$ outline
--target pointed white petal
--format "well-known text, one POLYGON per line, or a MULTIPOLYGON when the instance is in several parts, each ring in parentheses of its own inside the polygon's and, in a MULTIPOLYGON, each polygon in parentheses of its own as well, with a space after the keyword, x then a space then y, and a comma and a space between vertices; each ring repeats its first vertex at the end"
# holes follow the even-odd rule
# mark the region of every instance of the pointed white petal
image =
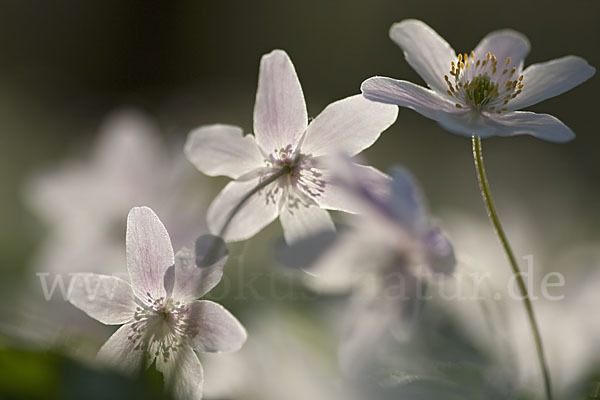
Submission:
POLYGON ((584 82, 595 74, 595 68, 589 65, 586 60, 576 56, 568 56, 542 63, 530 65, 523 72, 523 82, 524 86, 521 93, 515 98, 510 101, 507 106, 512 110, 522 109, 563 93, 575 87, 584 82))
POLYGON ((457 134, 470 137, 475 133, 483 137, 488 136, 492 128, 488 127, 480 116, 471 112, 465 108, 460 108, 435 92, 409 82, 382 77, 372 77, 362 83, 361 88, 364 96, 369 99, 409 108, 428 118, 435 120, 446 129, 457 134))
POLYGON ((204 300, 194 302, 190 305, 189 318, 190 323, 195 327, 194 332, 195 335, 191 339, 190 345, 195 349, 202 352, 229 352, 239 350, 245 342, 247 338, 247 334, 245 329, 241 323, 228 311, 222 306, 216 303, 204 300))
MULTIPOLYGON (((196 264, 197 256, 195 251, 186 248, 182 248, 175 256, 175 270, 173 294, 172 295, 173 299, 182 303, 188 303, 203 296, 218 284, 222 277, 223 273, 223 268, 227 260, 226 256, 219 258, 213 265, 199 266, 196 264)), ((215 238, 215 246, 220 246, 217 240, 221 238, 215 238)))
POLYGON ((164 275, 168 268, 174 264, 174 255, 170 238, 167 231, 155 213, 149 207, 135 207, 130 211, 127 222, 126 244, 127 254, 127 265, 129 272, 131 284, 135 296, 142 300, 147 299, 149 294, 154 300, 165 296, 164 275))
POLYGON ((200 127, 192 131, 188 136, 184 149, 187 159, 199 170, 203 173, 210 176, 226 175, 235 179, 248 172, 264 165, 264 159, 259 150, 253 135, 244 136, 241 128, 229 125, 216 124, 200 127))
POLYGON ((511 57, 510 66, 520 67, 523 61, 530 51, 530 44, 528 39, 522 34, 516 31, 509 29, 505 29, 492 32, 485 36, 476 47, 474 51, 475 56, 480 59, 484 58, 488 52, 496 57, 499 64, 504 68, 507 58, 511 57))
POLYGON ((269 154, 290 145, 293 151, 307 126, 308 120, 303 92, 294 67, 288 55, 283 50, 275 50, 261 57, 258 86, 254 111, 254 132, 258 143, 265 154, 269 154))
POLYGON ((204 375, 202 366, 197 356, 192 349, 187 346, 184 346, 172 352, 166 360, 163 356, 156 357, 156 368, 163 374, 165 383, 165 388, 174 395, 177 400, 197 400, 202 398, 202 392, 204 380, 204 375))
POLYGON ((120 327, 107 341, 101 348, 97 355, 98 360, 109 367, 117 369, 126 374, 133 375, 139 371, 142 365, 144 358, 144 351, 140 349, 135 349, 135 343, 130 339, 135 333, 132 324, 127 324, 120 327))
MULTIPOLYGON (((335 167, 332 169, 323 172, 323 178, 326 182, 323 193, 315 199, 320 207, 331 210, 343 211, 353 213, 358 213, 362 210, 364 206, 361 199, 356 199, 348 189, 344 187, 344 183, 332 176, 337 173, 342 172, 335 167)), ((383 190, 389 183, 389 176, 373 167, 351 163, 352 169, 352 174, 356 175, 356 179, 360 179, 376 191, 375 186, 380 186, 383 190)), ((340 163, 339 168, 346 168, 344 164, 340 163)))
POLYGON ((207 214, 207 222, 211 233, 224 238, 226 242, 245 240, 253 236, 274 220, 279 215, 279 201, 282 192, 278 182, 274 182, 248 198, 237 212, 229 224, 225 232, 220 232, 233 211, 247 195, 257 187, 262 178, 256 178, 251 180, 240 182, 236 181, 228 183, 225 187, 213 201, 209 207, 207 214))
POLYGON ((383 131, 393 124, 396 119, 398 111, 397 107, 368 100, 361 95, 356 95, 335 102, 327 106, 308 126, 302 149, 302 153, 318 156, 330 153, 344 152, 350 156, 357 154, 374 143, 383 131))
POLYGON ((392 25, 390 32, 391 39, 399 45, 404 52, 405 57, 410 66, 422 77, 429 87, 444 95, 447 89, 447 85, 443 76, 448 74, 451 69, 451 62, 456 60, 456 55, 454 49, 438 34, 430 27, 423 22, 418 20, 410 19, 392 25))
POLYGON ((400 106, 410 108, 428 118, 438 121, 453 113, 465 113, 453 103, 439 95, 435 92, 410 82, 384 77, 373 77, 364 81, 361 86, 361 90, 366 98, 375 101, 391 104, 395 104, 400 106))
POLYGON ((288 244, 293 244, 293 243, 306 238, 314 234, 325 231, 334 231, 335 229, 333 222, 328 212, 315 205, 306 206, 301 204, 294 207, 287 206, 282 209, 280 219, 285 239, 288 244))
POLYGON ((565 125, 565 124, 555 117, 547 114, 541 114, 530 112, 525 112, 517 111, 490 116, 491 124, 495 129, 493 136, 512 136, 526 134, 548 141, 562 143, 574 139, 575 135, 572 130, 565 125))
POLYGON ((136 305, 131 287, 127 282, 115 276, 101 275, 90 273, 75 274, 71 278, 71 287, 68 300, 76 307, 80 309, 93 318, 107 325, 114 325, 123 324, 131 320, 135 312, 136 305))

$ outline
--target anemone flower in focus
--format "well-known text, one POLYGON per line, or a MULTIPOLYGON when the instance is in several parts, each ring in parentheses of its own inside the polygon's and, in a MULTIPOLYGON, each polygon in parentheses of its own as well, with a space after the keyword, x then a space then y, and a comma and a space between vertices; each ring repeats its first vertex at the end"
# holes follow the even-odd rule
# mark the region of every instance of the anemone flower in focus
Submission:
POLYGON ((553 116, 520 110, 567 91, 587 80, 595 73, 595 69, 580 57, 568 56, 542 63, 531 65, 523 70, 524 60, 531 48, 526 36, 512 30, 501 30, 490 33, 470 52, 456 55, 455 50, 431 28, 421 21, 410 19, 391 25, 390 38, 401 47, 408 63, 423 78, 429 89, 410 82, 375 76, 363 82, 361 90, 368 99, 410 108, 426 117, 434 120, 450 132, 469 137, 474 135, 483 138, 494 136, 511 136, 527 134, 552 142, 563 142, 573 139, 575 135, 570 128, 553 116))
MULTIPOLYGON (((234 179, 219 194, 208 209, 207 221, 210 231, 228 241, 247 240, 279 216, 286 241, 292 243, 324 229, 334 230, 334 225, 327 210, 353 211, 347 199, 331 179, 330 174, 323 166, 323 158, 340 151, 353 156, 372 145, 384 130, 394 123, 398 111, 396 107, 371 101, 358 94, 329 104, 309 125, 303 92, 291 60, 283 50, 275 50, 261 58, 254 114, 254 135, 244 135, 241 128, 228 125, 212 125, 200 127, 190 133, 185 148, 186 157, 203 173, 210 176, 225 175, 234 179)), ((381 173, 371 167, 357 166, 374 179, 381 173)))
POLYGON ((198 399, 202 398, 203 370, 195 351, 208 352, 236 351, 246 342, 246 331, 236 318, 221 306, 211 301, 197 300, 209 291, 220 281, 226 256, 221 257, 212 265, 200 268, 196 264, 197 255, 185 249, 175 257, 168 232, 151 209, 147 207, 137 207, 132 209, 128 216, 126 241, 129 282, 112 275, 88 274, 74 285, 69 301, 93 318, 107 325, 123 325, 107 340, 98 353, 99 360, 126 373, 133 374, 155 362, 156 368, 164 375, 166 387, 172 391, 178 399, 198 399))

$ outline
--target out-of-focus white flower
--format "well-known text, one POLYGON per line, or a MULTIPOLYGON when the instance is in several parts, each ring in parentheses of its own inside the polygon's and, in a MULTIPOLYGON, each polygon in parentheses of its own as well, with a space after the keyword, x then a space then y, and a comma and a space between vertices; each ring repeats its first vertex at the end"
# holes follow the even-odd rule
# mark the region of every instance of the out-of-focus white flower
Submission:
POLYGON ((136 207, 131 210, 127 219, 126 252, 130 282, 108 275, 88 274, 75 285, 69 299, 72 304, 93 318, 107 325, 123 325, 111 336, 97 354, 100 360, 127 373, 134 373, 140 370, 143 364, 149 366, 156 360, 156 369, 163 373, 166 386, 180 399, 198 399, 202 397, 203 374, 202 367, 194 351, 209 352, 237 351, 246 340, 246 331, 239 321, 220 305, 210 301, 198 300, 220 281, 226 256, 219 259, 213 266, 201 267, 196 266, 196 255, 186 249, 175 257, 168 232, 151 209, 147 207, 136 207))
MULTIPOLYGON (((225 175, 234 178, 215 199, 209 208, 207 219, 211 232, 219 235, 226 225, 223 235, 226 241, 238 241, 250 238, 279 216, 286 241, 292 243, 319 231, 335 229, 327 210, 353 211, 348 201, 331 179, 329 172, 322 166, 322 159, 333 153, 343 152, 353 156, 373 144, 382 132, 396 120, 397 110, 392 106, 370 101, 360 95, 352 96, 330 104, 309 125, 303 92, 292 62, 283 50, 275 50, 261 58, 258 87, 254 112, 254 135, 244 135, 241 128, 228 125, 203 126, 190 133, 185 149, 188 159, 202 172, 210 176, 225 175), (233 211, 245 196, 260 184, 278 174, 278 178, 248 199, 229 222, 233 211)), ((370 167, 355 166, 371 176, 377 176, 378 172, 370 167)))
POLYGON ((124 262, 124 217, 133 206, 147 203, 159 212, 172 229, 174 244, 179 247, 192 242, 205 230, 202 214, 207 204, 193 175, 193 168, 189 167, 179 152, 175 155, 166 149, 157 132, 157 127, 143 114, 130 110, 124 110, 111 115, 105 122, 90 157, 84 160, 71 160, 53 170, 44 171, 31 178, 25 189, 25 198, 31 209, 48 226, 49 232, 33 262, 33 270, 53 273, 94 272, 115 272, 124 262))
MULTIPOLYGON (((518 252, 526 255, 527 259, 520 259, 524 276, 529 285, 552 378, 553 388, 559 398, 566 398, 571 396, 575 387, 592 374, 600 363, 600 356, 596 350, 600 344, 600 321, 592 316, 600 300, 600 273, 600 255, 597 245, 571 245, 569 250, 545 248, 535 240, 534 230, 525 223, 507 225, 521 227, 512 233, 518 252), (559 282, 556 272, 564 277, 564 286, 550 287, 546 290, 552 297, 545 297, 542 287, 543 279, 550 273, 554 274, 547 281, 553 283, 559 282), (558 257, 549 257, 549 253, 560 253, 558 257)), ((519 299, 511 298, 508 292, 511 280, 510 271, 503 267, 505 260, 487 220, 479 220, 463 213, 451 212, 444 215, 447 227, 459 252, 454 282, 457 286, 456 293, 461 293, 461 297, 450 301, 437 298, 437 302, 452 315, 477 347, 493 356, 499 368, 510 372, 515 385, 525 392, 541 389, 541 376, 529 325, 519 299), (473 279, 469 274, 476 274, 481 283, 473 285, 473 279)), ((528 217, 510 208, 505 219, 523 222, 528 217)))
POLYGON ((553 142, 564 142, 574 138, 574 133, 559 120, 551 115, 517 111, 558 95, 575 87, 593 76, 596 70, 580 57, 568 56, 543 63, 531 65, 523 71, 524 60, 531 48, 526 36, 512 30, 501 30, 490 33, 469 53, 456 55, 454 49, 430 27, 421 21, 410 19, 391 25, 390 38, 401 47, 407 61, 428 85, 429 89, 404 81, 381 77, 373 77, 366 80, 361 87, 363 94, 369 99, 410 108, 426 117, 434 120, 450 132, 469 137, 511 136, 527 134, 553 142))
POLYGON ((308 319, 293 312, 277 312, 262 309, 247 325, 251 334, 243 348, 235 353, 219 355, 202 354, 201 358, 205 369, 206 384, 204 393, 206 398, 211 399, 278 400, 282 399, 291 400, 318 399, 345 400, 364 398, 356 394, 356 388, 344 381, 335 362, 335 355, 329 345, 329 341, 313 315, 308 319))
POLYGON ((312 287, 322 291, 352 290, 349 324, 349 328, 341 346, 341 354, 343 366, 353 369, 366 361, 365 353, 375 354, 377 345, 385 335, 390 333, 398 339, 406 338, 411 332, 412 325, 419 307, 428 275, 452 273, 455 262, 453 247, 438 227, 433 224, 424 204, 424 200, 412 176, 405 170, 397 169, 392 172, 392 180, 377 183, 367 180, 360 170, 347 165, 342 167, 336 176, 338 184, 355 203, 362 215, 354 229, 341 233, 337 241, 307 271, 315 276, 307 279, 312 287))

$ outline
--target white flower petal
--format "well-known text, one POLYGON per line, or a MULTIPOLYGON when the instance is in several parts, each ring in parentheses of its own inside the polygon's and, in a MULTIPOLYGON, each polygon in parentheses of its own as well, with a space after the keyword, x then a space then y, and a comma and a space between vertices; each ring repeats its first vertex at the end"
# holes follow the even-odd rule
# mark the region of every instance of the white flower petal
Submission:
POLYGON ((315 205, 307 206, 301 204, 292 208, 288 206, 284 207, 281 212, 280 219, 285 239, 288 244, 293 244, 293 243, 306 238, 314 234, 325 231, 334 231, 335 229, 333 222, 328 212, 315 205))
POLYGON ((372 77, 362 83, 361 88, 363 95, 369 99, 397 105, 409 108, 428 118, 435 120, 445 129, 453 133, 469 137, 475 134, 484 137, 492 136, 496 129, 487 123, 488 119, 478 113, 463 108, 459 108, 433 91, 407 81, 403 81, 382 77, 372 77))
POLYGON ((207 222, 211 233, 224 238, 226 242, 245 240, 253 236, 274 220, 279 215, 279 201, 282 191, 277 181, 251 196, 236 213, 223 234, 221 234, 221 230, 235 208, 240 204, 241 200, 251 192, 259 184, 261 177, 250 180, 240 182, 236 181, 228 183, 225 187, 213 201, 209 207, 207 214, 207 222))
MULTIPOLYGON (((223 273, 223 268, 228 257, 222 257, 213 264, 206 266, 197 266, 196 261, 197 257, 194 250, 183 248, 177 252, 175 259, 175 278, 173 292, 172 296, 174 300, 183 303, 188 303, 203 296, 218 284, 222 277, 223 273)), ((215 247, 220 245, 215 241, 215 247)))
POLYGON ((457 108, 455 104, 442 97, 433 91, 407 81, 397 80, 390 78, 377 76, 365 80, 361 85, 361 90, 366 98, 375 101, 398 105, 402 107, 408 107, 418 112, 428 118, 436 120, 443 119, 447 114, 456 113, 463 113, 466 111, 457 108))
POLYGON ((131 284, 135 296, 142 300, 146 300, 149 294, 154 299, 165 297, 164 276, 168 268, 174 264, 174 254, 169 234, 155 213, 149 207, 135 207, 129 212, 127 223, 126 243, 127 255, 127 265, 129 272, 131 284))
POLYGON ((565 142, 573 139, 575 135, 572 130, 565 125, 565 124, 555 117, 547 114, 541 114, 530 112, 525 112, 517 111, 490 116, 490 125, 496 128, 492 136, 511 136, 527 134, 552 142, 565 142))
POLYGON ((585 81, 595 74, 595 68, 589 65, 586 60, 576 56, 568 56, 542 63, 530 65, 523 72, 523 82, 524 86, 521 93, 515 98, 510 101, 507 106, 512 110, 522 109, 563 93, 577 86, 585 81))
POLYGON ((189 314, 189 321, 196 327, 195 336, 191 340, 190 345, 195 349, 202 352, 229 352, 239 350, 245 342, 247 338, 247 334, 245 329, 241 323, 228 311, 222 306, 216 303, 204 300, 191 302, 189 314))
POLYGON ((135 343, 130 339, 135 333, 131 324, 125 324, 118 329, 107 341, 101 348, 97 355, 98 360, 109 367, 117 369, 125 374, 132 375, 138 372, 141 368, 144 357, 144 351, 140 349, 135 349, 135 343))
POLYGON ((372 77, 362 83, 361 88, 364 96, 369 99, 409 108, 428 118, 433 119, 452 132, 471 137, 473 129, 477 129, 478 133, 483 136, 489 129, 480 120, 477 115, 464 108, 460 108, 433 91, 410 82, 383 77, 372 77))
POLYGON ((204 375, 202 366, 197 356, 192 349, 187 346, 184 346, 173 351, 167 359, 160 356, 156 358, 156 368, 163 374, 165 383, 165 388, 174 395, 177 400, 197 400, 202 398, 202 392, 204 380, 204 375))
POLYGON ((71 287, 68 300, 76 307, 80 309, 93 318, 107 325, 115 325, 127 323, 132 319, 135 312, 136 305, 131 287, 127 282, 115 276, 101 275, 90 273, 74 274, 71 278, 71 287))
POLYGON ((399 45, 404 52, 405 57, 410 66, 422 77, 429 87, 444 95, 447 90, 447 85, 443 77, 448 74, 451 69, 451 62, 456 60, 456 54, 453 48, 438 34, 433 29, 423 22, 418 20, 410 19, 392 25, 390 32, 391 39, 399 45))
POLYGON ((264 165, 264 159, 259 150, 253 135, 244 136, 241 128, 229 125, 216 124, 197 128, 189 134, 184 149, 187 159, 199 170, 203 173, 210 176, 226 175, 235 179, 252 170, 264 165))
MULTIPOLYGON (((361 199, 356 199, 339 179, 335 179, 333 175, 344 171, 334 170, 323 171, 323 178, 326 183, 321 194, 315 199, 320 207, 331 210, 335 210, 353 213, 360 213, 364 206, 361 199)), ((357 179, 361 179, 366 184, 375 191, 376 186, 381 187, 382 189, 386 188, 389 183, 389 176, 373 167, 351 163, 352 167, 352 174, 357 175, 357 179)), ((346 168, 340 164, 339 168, 346 168)))
POLYGON ((380 246, 374 246, 375 240, 362 232, 355 230, 349 230, 339 234, 336 240, 310 267, 305 270, 308 274, 302 278, 310 288, 320 293, 339 294, 350 291, 359 281, 377 265, 379 256, 372 251, 375 247, 377 252, 388 251, 380 246))
POLYGON ((261 58, 257 93, 254 111, 254 132, 258 143, 265 154, 269 154, 276 150, 290 146, 294 150, 308 124, 308 119, 303 92, 294 67, 288 55, 283 50, 275 50, 261 58))
POLYGON ((485 36, 476 47, 474 51, 475 56, 480 59, 484 58, 488 52, 496 57, 498 63, 504 67, 507 58, 511 57, 510 65, 517 66, 521 66, 523 61, 530 51, 530 44, 528 39, 522 34, 516 31, 509 29, 505 29, 492 32, 485 36))
POLYGON ((344 152, 350 156, 357 154, 374 143, 383 131, 393 124, 396 119, 398 112, 397 107, 368 100, 361 95, 356 95, 335 102, 329 105, 309 124, 302 147, 302 153, 318 156, 330 153, 344 152))

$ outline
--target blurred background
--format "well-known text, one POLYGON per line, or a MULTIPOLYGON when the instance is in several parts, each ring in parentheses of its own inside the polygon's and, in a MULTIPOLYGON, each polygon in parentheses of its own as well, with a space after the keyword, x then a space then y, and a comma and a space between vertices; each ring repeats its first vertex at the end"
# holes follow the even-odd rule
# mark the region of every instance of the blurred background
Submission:
MULTIPOLYGON (((78 251, 68 244, 80 234, 65 231, 76 229, 94 230, 109 213, 116 223, 101 228, 121 242, 128 207, 143 204, 154 205, 169 230, 180 232, 175 245, 190 245, 194 237, 206 232, 202 211, 228 180, 220 178, 209 179, 188 166, 181 151, 187 132, 200 125, 219 122, 238 125, 251 132, 259 58, 276 47, 288 51, 303 86, 310 117, 314 117, 330 102, 358 93, 361 81, 378 74, 423 83, 388 36, 391 23, 407 18, 423 19, 458 51, 470 51, 488 31, 509 27, 524 33, 533 44, 525 65, 573 54, 583 57, 594 67, 600 66, 600 2, 581 0, 551 4, 547 1, 459 2, 376 0, 314 1, 120 1, 0 1, 0 209, 2 225, 0 232, 0 365, 3 371, 0 387, 6 398, 92 398, 92 393, 100 398, 140 398, 161 379, 151 375, 135 383, 94 369, 85 361, 110 334, 88 320, 90 334, 76 346, 66 340, 54 341, 65 333, 37 315, 62 321, 84 321, 86 317, 57 304, 52 314, 29 302, 31 285, 40 289, 36 271, 60 272, 61 266, 83 264, 90 270, 100 263, 117 264, 121 260, 98 256, 101 238, 91 233, 78 251), (111 186, 126 170, 131 176, 125 182, 146 182, 123 202, 107 211, 102 208, 122 186, 111 186), (105 132, 121 129, 151 132, 147 140, 135 134, 123 144, 105 132), (114 110, 133 118, 133 128, 123 128, 114 110), (74 252, 65 260, 61 247, 74 252), (188 209, 190 214, 167 216, 188 209)), ((600 219, 597 109, 600 84, 597 75, 580 87, 530 108, 557 116, 575 131, 577 138, 568 144, 550 144, 530 137, 496 138, 484 141, 487 170, 503 222, 519 256, 534 254, 536 271, 562 271, 567 276, 566 297, 580 306, 555 307, 539 320, 550 347, 548 355, 564 394, 593 383, 597 362, 597 313, 583 288, 595 294, 600 286, 600 219), (554 331, 552 326, 563 319, 571 331, 554 331)), ((247 352, 263 356, 230 361, 246 374, 258 363, 273 363, 264 371, 229 384, 227 372, 213 381, 244 394, 214 391, 220 398, 338 398, 342 379, 336 366, 336 329, 321 323, 342 308, 343 299, 316 296, 294 275, 298 295, 286 299, 221 297, 221 301, 250 328, 258 327, 247 352), (271 382, 286 369, 293 376, 281 377, 281 386, 267 393, 261 378, 271 382), (293 397, 283 389, 302 384, 313 389, 293 397), (269 348, 270 337, 284 338, 269 348), (321 364, 327 373, 310 370, 321 364)), ((407 166, 421 182, 433 215, 454 241, 460 259, 488 268, 508 268, 487 221, 472 165, 470 140, 444 132, 436 123, 403 108, 396 123, 364 154, 371 164, 384 171, 393 165, 407 166)), ((280 225, 274 224, 248 242, 231 246, 230 282, 241 279, 239 269, 273 271, 280 283, 291 273, 273 261, 274 248, 281 245, 280 225)), ((466 317, 447 312, 450 323, 436 322, 436 328, 454 332, 474 361, 494 356, 485 341, 476 340, 466 317)), ((453 382, 475 382, 476 377, 446 377, 453 382)), ((381 398, 401 393, 386 389, 381 398)), ((209 359, 206 366, 207 385, 211 375, 209 359)), ((351 395, 366 398, 357 388, 351 395)), ((398 387, 400 379, 385 387, 398 387)), ((272 284, 271 277, 258 285, 272 284)))

